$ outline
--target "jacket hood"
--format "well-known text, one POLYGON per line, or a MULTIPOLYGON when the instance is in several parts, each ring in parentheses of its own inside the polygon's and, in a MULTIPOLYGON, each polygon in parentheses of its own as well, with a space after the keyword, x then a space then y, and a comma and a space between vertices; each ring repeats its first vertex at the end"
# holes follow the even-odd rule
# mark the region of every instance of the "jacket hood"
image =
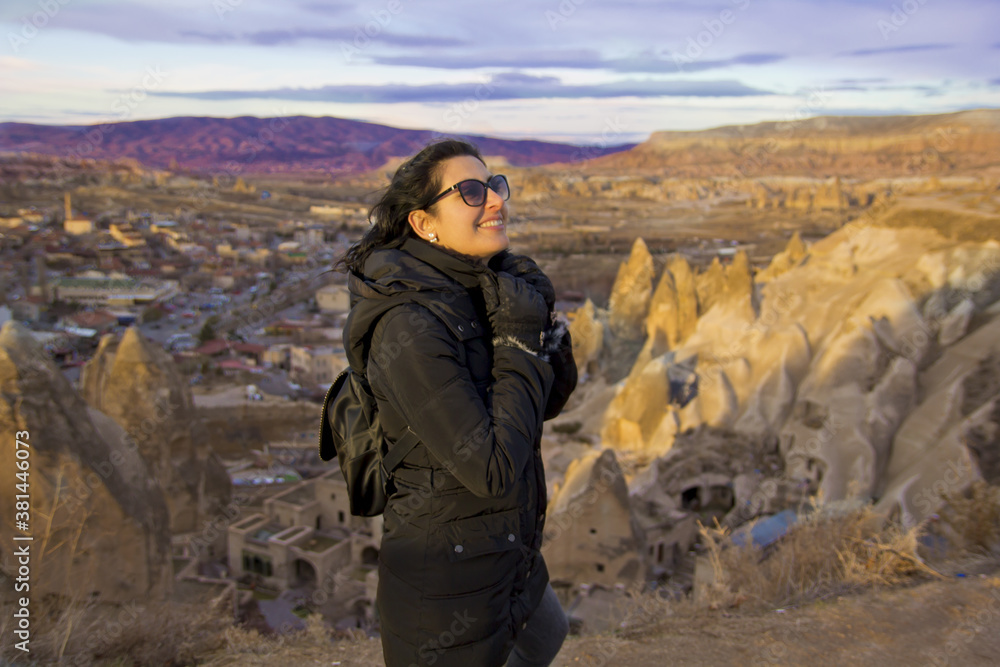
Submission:
MULTIPOLYGON (((377 322, 389 309, 403 302, 416 302, 427 307, 447 323, 455 314, 455 308, 466 301, 467 289, 478 289, 480 275, 490 269, 422 241, 410 237, 399 248, 383 248, 373 251, 364 264, 363 275, 352 272, 348 278, 351 308, 343 333, 344 347, 348 361, 354 370, 363 372, 372 335, 377 322)), ((463 313, 461 318, 468 319, 470 313, 463 313)))

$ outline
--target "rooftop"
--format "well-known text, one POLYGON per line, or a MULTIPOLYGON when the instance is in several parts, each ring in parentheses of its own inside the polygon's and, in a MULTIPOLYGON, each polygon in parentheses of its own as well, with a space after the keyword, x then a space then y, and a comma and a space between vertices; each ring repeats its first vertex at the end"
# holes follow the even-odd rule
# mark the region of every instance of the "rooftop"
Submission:
POLYGON ((250 539, 262 542, 266 542, 269 538, 285 529, 285 527, 275 523, 271 522, 259 528, 247 536, 250 539))
POLYGON ((341 541, 332 537, 316 533, 309 539, 298 545, 302 550, 316 552, 322 552, 338 544, 341 541))
POLYGON ((275 500, 297 505, 303 505, 316 500, 316 493, 313 484, 306 484, 304 485, 295 487, 275 498, 275 500))

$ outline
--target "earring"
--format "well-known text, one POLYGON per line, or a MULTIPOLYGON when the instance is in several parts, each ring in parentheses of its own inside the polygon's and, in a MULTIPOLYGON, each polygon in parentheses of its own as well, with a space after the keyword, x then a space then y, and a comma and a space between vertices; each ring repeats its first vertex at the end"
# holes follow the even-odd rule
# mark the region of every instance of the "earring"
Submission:
POLYGON ((438 241, 437 237, 435 233, 431 233, 429 236, 429 239, 428 239, 430 243, 437 243, 438 241))

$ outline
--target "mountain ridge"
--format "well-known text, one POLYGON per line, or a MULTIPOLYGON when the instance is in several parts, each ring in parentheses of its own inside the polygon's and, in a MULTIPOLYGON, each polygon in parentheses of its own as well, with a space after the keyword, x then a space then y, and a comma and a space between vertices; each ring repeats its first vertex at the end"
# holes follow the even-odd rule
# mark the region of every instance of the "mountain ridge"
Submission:
POLYGON ((532 166, 560 162, 572 162, 631 148, 636 144, 624 144, 599 148, 532 140, 510 140, 481 135, 440 133, 429 130, 405 129, 343 118, 302 116, 269 117, 243 116, 228 118, 201 116, 179 116, 170 118, 85 125, 48 125, 11 122, 0 123, 0 150, 102 160, 135 159, 146 167, 184 169, 199 172, 254 173, 300 172, 357 173, 375 169, 398 157, 410 155, 434 139, 455 136, 472 140, 485 155, 503 157, 514 166, 532 166))
POLYGON ((781 121, 769 121, 748 125, 730 125, 698 131, 662 131, 652 133, 648 139, 631 149, 595 158, 587 163, 587 168, 595 172, 619 172, 627 170, 677 177, 699 177, 728 175, 733 177, 792 176, 872 178, 923 174, 968 173, 1000 168, 1000 109, 978 109, 944 114, 895 116, 821 116, 781 121))

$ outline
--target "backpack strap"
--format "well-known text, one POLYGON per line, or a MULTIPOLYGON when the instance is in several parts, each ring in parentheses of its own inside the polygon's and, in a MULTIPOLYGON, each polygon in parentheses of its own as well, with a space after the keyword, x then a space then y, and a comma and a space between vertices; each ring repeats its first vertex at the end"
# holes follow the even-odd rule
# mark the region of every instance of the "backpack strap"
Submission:
POLYGON ((417 435, 407 427, 406 431, 402 437, 388 447, 388 451, 382 457, 382 466, 387 478, 391 475, 394 469, 400 465, 404 459, 420 441, 417 435))

